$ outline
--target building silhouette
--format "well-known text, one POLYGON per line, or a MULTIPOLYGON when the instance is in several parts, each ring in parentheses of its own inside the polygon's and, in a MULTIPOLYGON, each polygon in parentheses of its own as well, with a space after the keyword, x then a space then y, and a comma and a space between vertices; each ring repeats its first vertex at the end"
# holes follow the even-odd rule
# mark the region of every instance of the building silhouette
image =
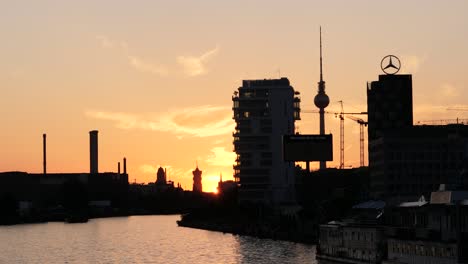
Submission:
POLYGON ((280 79, 258 80, 244 80, 242 86, 233 94, 233 109, 236 125, 234 135, 234 148, 237 155, 234 176, 239 185, 239 202, 261 203, 274 206, 280 204, 295 202, 294 179, 294 163, 283 161, 282 144, 282 136, 294 134, 295 129, 294 122, 300 118, 300 99, 296 96, 293 88, 287 78, 280 79))
POLYGON ((369 83, 367 89, 368 126, 368 134, 369 142, 380 137, 383 131, 391 129, 396 129, 412 127, 413 123, 412 83, 412 75, 391 75, 379 75, 379 80, 369 83))
POLYGON ((460 187, 466 186, 468 180, 461 176, 468 161, 468 126, 461 124, 451 124, 435 126, 424 125, 420 126, 413 126, 412 81, 412 75, 406 75, 388 74, 379 76, 379 80, 367 85, 368 116, 369 162, 370 184, 370 193, 371 197, 385 200, 392 203, 402 201, 416 199, 422 195, 428 196, 432 192, 436 190, 440 184, 447 184, 460 187))
POLYGON ((370 156, 373 161, 370 165, 371 187, 372 196, 386 199, 398 197, 402 200, 415 199, 423 194, 427 197, 433 191, 437 190, 440 184, 448 184, 456 188, 468 187, 468 179, 462 175, 468 160, 468 126, 461 124, 452 124, 437 126, 416 126, 394 130, 387 130, 377 139, 373 140, 370 149, 370 156))
POLYGON ((5 195, 11 195, 19 203, 32 210, 47 210, 64 206, 66 207, 67 199, 79 200, 85 204, 98 204, 103 202, 115 208, 124 207, 126 198, 128 193, 128 176, 126 168, 126 159, 124 158, 124 168, 123 173, 117 172, 98 172, 98 154, 97 156, 98 142, 97 138, 98 130, 90 131, 90 171, 79 173, 51 173, 47 171, 46 164, 47 151, 46 144, 46 134, 43 134, 43 173, 13 172, 4 172, 0 173, 0 196, 5 195), (68 188, 69 186, 82 188, 81 196, 77 197, 77 195, 69 192, 68 188))
POLYGON ((198 164, 196 168, 193 172, 192 170, 193 178, 193 192, 202 192, 202 172, 200 169, 199 171, 198 164))
POLYGON ((95 174, 99 173, 98 172, 98 131, 96 130, 94 130, 89 132, 90 136, 90 173, 95 174))
POLYGON ((163 185, 167 184, 166 173, 165 169, 164 169, 161 167, 159 167, 156 174, 156 180, 155 184, 159 185, 163 185))

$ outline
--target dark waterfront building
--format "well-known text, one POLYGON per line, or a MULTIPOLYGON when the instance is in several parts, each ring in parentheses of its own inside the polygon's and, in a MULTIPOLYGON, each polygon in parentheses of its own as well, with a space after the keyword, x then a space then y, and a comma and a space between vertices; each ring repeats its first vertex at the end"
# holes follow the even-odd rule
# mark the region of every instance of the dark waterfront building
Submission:
POLYGON ((412 75, 379 75, 379 80, 369 83, 367 89, 368 126, 368 134, 369 142, 380 137, 384 130, 405 128, 413 126, 413 114, 412 91, 412 75))
POLYGON ((293 135, 295 130, 294 121, 300 119, 300 100, 287 78, 280 79, 258 80, 244 80, 242 86, 233 94, 233 109, 236 126, 234 134, 234 148, 237 155, 234 176, 239 185, 239 201, 272 205, 295 203, 294 184, 294 163, 283 161, 282 142, 283 135, 293 135))
POLYGON ((387 261, 383 263, 405 263, 412 264, 427 263, 431 264, 446 263, 468 263, 468 191, 453 191, 444 189, 443 184, 440 190, 431 193, 427 201, 423 196, 418 201, 402 203, 394 207, 386 208, 385 217, 385 236, 387 240, 387 261))
POLYGON ((468 158, 468 126, 461 124, 456 124, 440 126, 413 126, 412 85, 412 75, 406 75, 388 74, 379 76, 379 81, 372 82, 367 88, 368 115, 369 163, 371 197, 378 199, 384 199, 390 203, 409 200, 413 200, 422 195, 428 195, 437 189, 439 185, 447 183, 462 186, 468 182, 460 176, 468 158))
POLYGON ((468 259, 468 192, 446 190, 444 185, 441 185, 439 190, 431 193, 427 201, 422 195, 419 199, 408 202, 404 202, 389 206, 384 201, 370 201, 354 206, 352 214, 340 221, 333 221, 320 225, 320 240, 317 249, 317 258, 326 260, 337 261, 341 263, 377 263, 392 264, 403 263, 412 264, 467 263, 468 259))
POLYGON ((192 170, 193 178, 193 192, 202 192, 202 172, 200 169, 199 171, 198 164, 196 168, 193 172, 192 170))
POLYGON ((381 201, 369 201, 353 206, 351 215, 341 221, 331 221, 326 224, 320 225, 320 235, 319 244, 317 247, 317 259, 328 261, 335 263, 381 263, 386 256, 386 241, 382 224, 382 218, 385 206, 385 202, 381 201))
POLYGON ((388 199, 394 198, 398 201, 407 200, 413 200, 422 195, 428 196, 433 191, 437 190, 440 184, 450 184, 459 188, 468 186, 468 178, 462 174, 468 161, 468 126, 459 124, 440 126, 417 126, 396 130, 387 131, 379 138, 371 141, 369 155, 373 162, 370 167, 371 177, 371 188, 372 196, 388 199))

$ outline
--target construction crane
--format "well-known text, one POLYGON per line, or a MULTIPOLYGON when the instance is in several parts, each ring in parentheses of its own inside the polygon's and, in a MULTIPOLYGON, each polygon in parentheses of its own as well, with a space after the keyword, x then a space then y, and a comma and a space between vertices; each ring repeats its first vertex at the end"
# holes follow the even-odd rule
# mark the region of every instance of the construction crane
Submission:
POLYGON ((357 122, 360 126, 360 167, 362 167, 365 165, 364 158, 365 158, 364 153, 364 127, 367 126, 368 122, 360 118, 352 116, 348 116, 346 117, 357 122))
POLYGON ((341 106, 341 111, 338 116, 339 116, 340 122, 340 167, 338 168, 343 169, 344 169, 344 113, 343 102, 341 99, 339 102, 341 106))
MULTIPOLYGON (((349 113, 344 112, 343 101, 341 100, 337 102, 339 102, 341 106, 341 110, 342 111, 338 112, 325 111, 326 114, 334 114, 335 116, 336 117, 340 119, 340 164, 339 168, 343 170, 345 166, 344 163, 344 120, 345 116, 350 115, 367 115, 367 112, 347 112, 349 113)), ((318 111, 310 110, 303 110, 300 112, 305 113, 319 113, 318 111)))

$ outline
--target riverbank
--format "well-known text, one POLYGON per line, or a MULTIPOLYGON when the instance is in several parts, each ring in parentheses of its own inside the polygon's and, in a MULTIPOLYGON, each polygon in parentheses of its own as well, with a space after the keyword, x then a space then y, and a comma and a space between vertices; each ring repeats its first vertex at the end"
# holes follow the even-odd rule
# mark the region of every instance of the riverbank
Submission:
POLYGON ((220 213, 216 214, 210 213, 204 214, 204 212, 197 211, 187 214, 181 216, 181 220, 177 221, 178 226, 227 233, 238 235, 244 235, 259 238, 288 241, 309 244, 317 244, 316 229, 312 224, 304 219, 293 218, 281 216, 271 216, 260 218, 254 218, 244 213, 234 212, 230 212, 226 214, 220 213))
POLYGON ((80 213, 67 213, 61 210, 46 212, 37 212, 26 215, 14 215, 7 217, 2 217, 0 220, 0 226, 5 226, 27 224, 54 222, 60 222, 73 223, 86 222, 91 219, 109 218, 116 217, 142 216, 161 215, 180 215, 188 211, 174 210, 160 210, 156 211, 138 210, 132 210, 130 211, 126 210, 112 209, 114 210, 84 212, 80 213))

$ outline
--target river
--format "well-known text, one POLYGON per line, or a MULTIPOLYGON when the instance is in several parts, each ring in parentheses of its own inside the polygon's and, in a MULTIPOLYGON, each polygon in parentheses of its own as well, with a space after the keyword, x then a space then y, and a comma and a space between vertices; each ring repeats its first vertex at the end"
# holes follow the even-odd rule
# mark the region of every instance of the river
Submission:
POLYGON ((180 227, 175 222, 181 217, 174 215, 170 216, 138 216, 96 219, 91 219, 88 223, 76 224, 69 224, 58 222, 9 226, 0 226, 0 263, 188 263, 192 264, 205 263, 253 263, 257 264, 268 263, 315 263, 315 246, 243 236, 235 236, 230 234, 180 227))

